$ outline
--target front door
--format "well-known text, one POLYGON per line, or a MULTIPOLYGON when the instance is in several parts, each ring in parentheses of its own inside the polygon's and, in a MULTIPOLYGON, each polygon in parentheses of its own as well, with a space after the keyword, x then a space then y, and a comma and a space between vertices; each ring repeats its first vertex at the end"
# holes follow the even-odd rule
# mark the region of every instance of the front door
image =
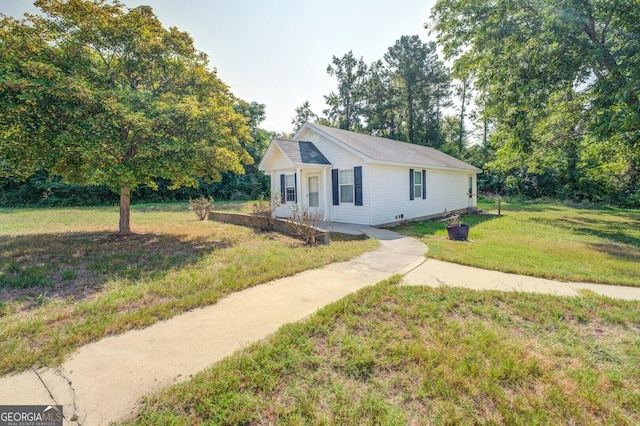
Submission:
POLYGON ((319 175, 309 175, 307 179, 307 206, 310 213, 315 213, 321 211, 320 192, 320 186, 319 184, 320 180, 319 175))

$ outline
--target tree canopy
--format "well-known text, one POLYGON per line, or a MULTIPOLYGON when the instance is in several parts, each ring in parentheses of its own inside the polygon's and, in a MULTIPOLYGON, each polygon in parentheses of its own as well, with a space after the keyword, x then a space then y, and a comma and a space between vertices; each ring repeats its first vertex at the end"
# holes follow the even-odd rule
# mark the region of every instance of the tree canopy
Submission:
POLYGON ((570 0, 566 1, 536 0, 522 3, 505 0, 490 2, 476 2, 469 0, 439 0, 431 13, 436 23, 435 30, 446 57, 456 59, 456 66, 474 69, 478 87, 487 90, 497 98, 496 89, 511 88, 504 103, 518 101, 520 94, 543 102, 552 90, 575 86, 577 90, 590 92, 598 102, 592 107, 608 106, 622 109, 614 114, 620 118, 607 127, 617 133, 628 130, 637 131, 638 98, 640 94, 640 59, 636 54, 640 48, 640 5, 623 0, 570 0))
POLYGON ((305 123, 315 121, 320 117, 312 111, 310 102, 306 99, 301 106, 295 108, 295 115, 292 119, 291 124, 294 126, 293 131, 294 133, 302 127, 305 123))
POLYGON ((358 59, 354 58, 352 50, 341 57, 333 56, 332 63, 328 65, 327 72, 330 76, 334 76, 337 80, 338 85, 337 92, 333 92, 325 96, 325 101, 329 108, 323 112, 331 121, 336 123, 339 128, 347 130, 359 128, 363 106, 364 92, 364 85, 367 67, 362 58, 358 59))
POLYGON ((361 57, 358 61, 351 51, 341 57, 334 56, 327 70, 330 75, 336 77, 338 90, 324 97, 330 108, 324 111, 328 122, 344 129, 362 131, 377 135, 424 145, 438 146, 442 144, 442 138, 440 125, 442 110, 448 104, 451 93, 450 87, 451 81, 448 69, 438 57, 435 42, 423 43, 418 35, 400 37, 385 53, 383 60, 378 60, 367 66, 361 57))
POLYGON ((640 117, 640 3, 623 0, 535 0, 523 2, 504 0, 481 2, 470 0, 439 0, 432 10, 433 27, 446 58, 454 60, 454 70, 473 78, 473 85, 481 99, 482 117, 495 125, 492 140, 497 156, 491 167, 510 175, 512 181, 535 183, 531 176, 555 177, 545 185, 566 188, 555 195, 581 198, 586 195, 593 197, 611 192, 611 183, 617 180, 625 184, 617 189, 639 199, 640 117), (546 172, 555 169, 558 173, 546 172))
POLYGON ((35 3, 43 13, 19 21, 3 16, 0 24, 0 175, 28 177, 38 170, 46 170, 76 184, 105 184, 121 195, 120 233, 129 233, 129 192, 142 184, 155 185, 154 178, 169 179, 174 187, 198 185, 198 176, 209 181, 220 179, 224 171, 243 173, 243 164, 253 163, 242 142, 251 140, 247 118, 236 110, 237 100, 209 67, 207 55, 196 50, 190 35, 175 28, 165 29, 148 5, 129 9, 118 1, 96 0, 39 0, 35 3))

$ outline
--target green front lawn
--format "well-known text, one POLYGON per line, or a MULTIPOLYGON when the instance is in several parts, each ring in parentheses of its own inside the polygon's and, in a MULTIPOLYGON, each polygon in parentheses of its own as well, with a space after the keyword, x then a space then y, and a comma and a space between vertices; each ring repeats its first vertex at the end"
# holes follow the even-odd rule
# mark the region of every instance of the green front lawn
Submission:
POLYGON ((212 304, 226 295, 258 284, 338 261, 349 259, 379 246, 376 240, 333 240, 331 245, 312 248, 303 246, 300 241, 275 233, 264 233, 241 227, 209 221, 198 221, 193 213, 183 208, 145 207, 132 209, 132 228, 137 234, 127 238, 114 237, 118 221, 118 208, 46 209, 0 209, 0 375, 32 366, 57 365, 67 355, 82 345, 109 335, 148 325, 194 308, 212 304))
POLYGON ((406 287, 393 285, 400 278, 364 289, 325 308, 304 322, 287 325, 265 342, 261 342, 222 361, 191 379, 147 398, 133 424, 292 425, 523 424, 640 425, 640 302, 615 301, 595 296, 572 298, 502 292, 480 292, 451 288, 406 287))
MULTIPOLYGON (((542 204, 508 203, 502 202, 502 216, 465 215, 464 222, 471 225, 469 242, 457 242, 448 240, 444 223, 435 221, 408 224, 393 230, 421 239, 429 248, 428 257, 488 269, 554 279, 636 286, 640 286, 640 210, 606 208, 594 209, 568 207, 560 204, 542 204)), ((491 213, 497 213, 497 204, 484 201, 478 206, 491 213)))

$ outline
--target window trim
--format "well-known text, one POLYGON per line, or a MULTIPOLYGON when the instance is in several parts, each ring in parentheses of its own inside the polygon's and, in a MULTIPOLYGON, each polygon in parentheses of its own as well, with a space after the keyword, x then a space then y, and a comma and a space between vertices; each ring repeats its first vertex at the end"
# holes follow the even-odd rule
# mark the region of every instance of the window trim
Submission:
POLYGON ((409 183, 410 191, 409 198, 410 200, 421 199, 427 199, 426 188, 426 169, 416 170, 412 168, 409 171, 409 183))
POLYGON ((347 169, 331 168, 331 175, 332 197, 332 205, 339 206, 342 202, 356 206, 364 206, 363 193, 363 166, 355 166, 351 169, 347 169), (341 199, 341 186, 351 185, 354 187, 351 192, 352 196, 352 201, 345 201, 341 199), (352 172, 351 177, 352 183, 348 184, 340 183, 340 172, 345 172, 349 170, 352 172))
POLYGON ((282 204, 292 203, 297 203, 297 178, 296 173, 282 173, 281 176, 281 200, 282 204))
POLYGON ((285 174, 285 192, 286 202, 291 202, 289 201, 295 202, 295 190, 296 192, 295 183, 295 175, 293 174, 285 174))
POLYGON ((339 169, 338 176, 339 203, 354 203, 354 190, 355 186, 353 169, 339 169), (343 188, 348 188, 346 187, 350 187, 349 194, 351 199, 347 200, 343 198, 343 194, 346 195, 343 191, 343 188), (350 175, 350 183, 343 183, 343 175, 347 173, 350 175))
POLYGON ((414 198, 423 198, 423 183, 422 181, 423 175, 422 171, 418 170, 414 170, 413 186, 413 190, 414 198), (419 180, 420 182, 417 181, 419 180))

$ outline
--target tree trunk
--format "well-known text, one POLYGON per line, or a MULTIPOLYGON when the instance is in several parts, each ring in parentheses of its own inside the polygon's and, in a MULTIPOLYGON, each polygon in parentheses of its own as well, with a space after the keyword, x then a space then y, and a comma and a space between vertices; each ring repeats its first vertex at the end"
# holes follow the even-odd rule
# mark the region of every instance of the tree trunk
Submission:
POLYGON ((463 140, 465 131, 464 126, 465 112, 465 108, 467 88, 468 80, 463 78, 462 83, 461 101, 460 124, 459 129, 458 152, 459 155, 462 156, 463 146, 463 140))
POLYGON ((412 92, 413 88, 411 84, 407 84, 407 92, 408 126, 408 133, 409 143, 415 143, 414 138, 414 128, 413 105, 413 94, 412 92))
POLYGON ((627 187, 630 195, 638 192, 640 180, 640 167, 638 167, 638 163, 632 159, 629 164, 627 187))
POLYGON ((572 138, 567 141, 567 144, 564 149, 564 154, 567 160, 567 182, 568 186, 574 195, 573 200, 578 201, 575 196, 575 195, 579 190, 580 172, 578 168, 579 155, 579 145, 577 141, 572 138))
POLYGON ((118 235, 131 235, 130 222, 130 188, 121 188, 120 193, 120 207, 119 230, 118 235))
POLYGON ((487 117, 486 112, 483 112, 483 146, 486 146, 488 134, 488 121, 487 117))

